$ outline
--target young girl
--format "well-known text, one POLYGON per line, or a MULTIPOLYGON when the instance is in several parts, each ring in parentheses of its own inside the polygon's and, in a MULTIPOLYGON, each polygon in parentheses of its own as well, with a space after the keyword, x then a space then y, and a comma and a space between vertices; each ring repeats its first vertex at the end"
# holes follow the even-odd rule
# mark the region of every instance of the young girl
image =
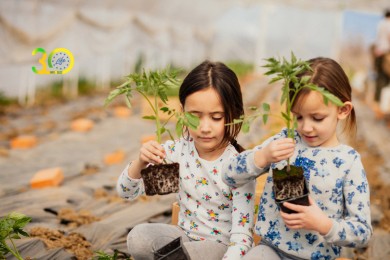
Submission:
POLYGON ((197 130, 187 129, 185 136, 174 142, 168 141, 162 145, 153 140, 142 145, 139 156, 122 173, 117 184, 117 190, 121 197, 133 200, 145 192, 140 172, 144 168, 150 163, 159 164, 166 158, 170 161, 180 163, 180 189, 178 195, 178 200, 180 207, 178 226, 166 224, 141 224, 134 227, 130 232, 127 239, 128 250, 135 259, 153 259, 153 251, 166 244, 165 238, 172 240, 178 237, 182 237, 184 248, 192 259, 220 259, 224 257, 238 259, 247 252, 252 245, 253 217, 254 206, 252 198, 255 188, 254 183, 250 183, 239 188, 232 188, 223 183, 221 176, 222 165, 243 150, 235 140, 242 125, 224 125, 233 122, 233 118, 238 118, 244 113, 242 97, 239 83, 235 73, 222 63, 205 61, 192 70, 184 80, 180 88, 179 97, 183 109, 199 117, 200 123, 197 130))
POLYGON ((345 120, 344 130, 348 130, 352 135, 356 129, 355 113, 351 100, 351 87, 347 77, 340 65, 330 58, 317 58, 309 61, 312 71, 307 71, 300 76, 311 76, 310 81, 320 87, 324 88, 340 99, 345 105, 338 107, 330 102, 326 105, 320 93, 307 88, 300 91, 293 105, 292 111, 296 117, 298 125, 294 140, 287 138, 287 132, 284 128, 280 133, 270 138, 260 145, 249 151, 245 151, 233 159, 224 174, 223 180, 228 184, 236 187, 252 181, 258 176, 269 170, 269 175, 260 201, 258 219, 255 230, 262 238, 261 245, 254 247, 243 259, 333 259, 340 256, 342 246, 353 247, 361 247, 367 243, 372 233, 370 214, 369 187, 359 154, 351 147, 341 143, 336 134, 338 123, 345 120), (298 213, 288 214, 280 211, 274 200, 272 169, 285 167, 287 158, 295 165, 303 166, 310 194, 309 198, 310 206, 301 206, 285 202, 283 205, 298 213))

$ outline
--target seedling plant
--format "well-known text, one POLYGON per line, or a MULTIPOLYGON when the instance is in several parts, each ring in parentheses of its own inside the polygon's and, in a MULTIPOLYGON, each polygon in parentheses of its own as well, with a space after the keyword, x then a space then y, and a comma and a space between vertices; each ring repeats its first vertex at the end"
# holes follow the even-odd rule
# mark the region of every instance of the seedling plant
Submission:
MULTIPOLYGON (((177 71, 167 69, 162 71, 155 71, 138 73, 134 73, 127 76, 125 82, 110 93, 106 100, 106 105, 118 96, 123 95, 130 109, 134 91, 139 93, 147 102, 152 110, 152 115, 143 116, 143 119, 154 121, 156 130, 157 143, 161 143, 163 134, 167 133, 174 142, 174 136, 167 127, 169 120, 174 116, 176 120, 175 132, 178 137, 182 136, 184 127, 195 129, 197 128, 199 124, 199 118, 193 114, 183 111, 177 111, 173 108, 169 107, 167 94, 170 89, 179 87, 179 82, 177 79, 177 71), (164 122, 161 118, 161 113, 168 113, 168 117, 164 122), (160 107, 160 102, 165 105, 160 107)), ((147 195, 166 194, 173 192, 177 192, 179 188, 179 163, 171 163, 167 164, 164 158, 165 165, 152 165, 140 171, 144 182, 145 192, 147 195)))
POLYGON ((199 118, 192 114, 187 112, 177 111, 173 108, 168 107, 168 97, 167 92, 171 89, 179 87, 179 81, 177 78, 177 71, 166 69, 162 71, 154 71, 138 73, 134 73, 127 76, 125 82, 112 91, 106 99, 104 104, 107 105, 120 95, 124 95, 127 106, 131 109, 132 108, 131 99, 134 97, 132 92, 137 92, 146 100, 153 112, 152 115, 143 116, 143 119, 154 121, 156 132, 157 142, 161 143, 163 134, 168 133, 169 137, 174 141, 174 137, 171 131, 166 127, 171 117, 176 117, 176 135, 180 137, 182 135, 184 127, 196 129, 199 124, 199 118), (165 121, 161 120, 161 113, 165 113, 170 116, 165 121), (165 105, 162 107, 158 107, 161 102, 165 105))
MULTIPOLYGON (((244 116, 234 121, 234 123, 243 123, 242 129, 244 133, 249 132, 251 124, 258 118, 261 117, 264 124, 266 124, 270 115, 282 118, 287 129, 287 137, 294 139, 295 131, 297 127, 297 121, 292 112, 292 106, 298 94, 302 89, 307 88, 314 91, 317 91, 322 94, 326 105, 329 101, 338 106, 342 106, 343 104, 341 100, 323 88, 316 85, 310 82, 310 76, 304 76, 299 78, 298 76, 306 71, 311 70, 309 62, 298 59, 292 52, 290 61, 283 57, 282 59, 277 59, 273 57, 266 59, 266 63, 263 67, 268 69, 265 73, 265 75, 269 76, 273 75, 269 82, 269 85, 278 81, 282 81, 280 104, 284 109, 281 111, 280 115, 270 113, 270 106, 267 102, 262 104, 262 111, 258 108, 254 106, 249 108, 253 113, 248 116, 244 116)), ((290 171, 290 163, 288 159, 288 171, 290 171)))
POLYGON ((18 250, 14 242, 14 239, 19 239, 23 236, 27 237, 30 235, 22 229, 31 221, 31 218, 23 214, 15 212, 13 212, 0 219, 0 259, 6 259, 6 254, 10 253, 20 260, 24 260, 23 259, 18 250))
MULTIPOLYGON (((258 118, 262 118, 263 123, 266 124, 270 115, 282 118, 287 129, 287 137, 294 139, 297 126, 297 120, 292 111, 292 107, 299 93, 302 89, 307 88, 313 91, 318 91, 323 97, 325 105, 331 102, 338 106, 343 106, 341 100, 323 88, 316 85, 310 82, 310 76, 300 76, 306 71, 311 71, 310 63, 296 58, 295 54, 291 52, 291 58, 288 62, 287 58, 277 59, 272 57, 267 59, 264 66, 267 70, 264 75, 271 76, 269 84, 281 81, 281 91, 280 104, 283 110, 278 114, 271 114, 270 105, 266 103, 262 103, 262 110, 256 107, 249 107, 253 113, 236 120, 234 123, 243 123, 243 132, 248 132, 252 123, 258 118)), ((295 204, 308 205, 308 190, 306 186, 306 182, 303 175, 303 168, 291 165, 289 159, 287 159, 287 165, 283 170, 273 169, 274 192, 276 200, 282 208, 282 210, 291 213, 293 212, 288 209, 283 207, 282 202, 288 200, 295 204)))

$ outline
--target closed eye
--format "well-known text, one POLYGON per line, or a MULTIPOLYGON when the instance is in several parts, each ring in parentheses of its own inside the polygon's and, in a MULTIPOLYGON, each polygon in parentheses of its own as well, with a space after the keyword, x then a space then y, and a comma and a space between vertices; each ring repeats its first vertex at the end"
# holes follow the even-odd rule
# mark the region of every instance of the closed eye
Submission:
POLYGON ((314 117, 313 120, 317 122, 321 122, 324 118, 323 117, 319 118, 314 117))
POLYGON ((214 117, 216 116, 212 117, 212 120, 217 121, 219 121, 223 119, 223 117, 214 117))

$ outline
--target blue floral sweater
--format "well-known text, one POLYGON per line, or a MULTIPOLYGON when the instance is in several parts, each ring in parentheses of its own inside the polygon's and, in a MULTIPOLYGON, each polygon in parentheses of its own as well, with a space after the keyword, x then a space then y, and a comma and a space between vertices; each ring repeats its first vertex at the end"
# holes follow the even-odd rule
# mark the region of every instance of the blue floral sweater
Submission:
MULTIPOLYGON (((180 163, 180 171, 178 201, 180 206, 179 219, 178 224, 189 237, 195 240, 214 240, 230 246, 225 254, 224 259, 239 259, 252 247, 253 241, 252 235, 254 224, 254 202, 253 198, 255 190, 255 183, 250 183, 237 188, 233 188, 225 184, 222 180, 221 173, 223 163, 228 163, 230 158, 238 155, 238 153, 232 145, 228 145, 223 154, 216 161, 206 161, 199 157, 193 141, 189 141, 182 139, 175 142, 171 141, 166 142, 163 146, 166 152, 166 158, 171 161, 180 163)), ((120 196, 132 200, 144 193, 144 187, 142 179, 132 179, 128 177, 127 166, 119 178, 117 185, 117 190, 120 196)))
POLYGON ((291 255, 305 259, 333 259, 340 256, 342 247, 361 247, 367 244, 372 234, 369 187, 360 157, 356 150, 346 145, 341 144, 333 148, 311 147, 307 146, 301 139, 298 133, 295 134, 296 148, 293 157, 289 159, 294 165, 303 167, 310 194, 313 199, 326 215, 333 220, 333 225, 329 233, 323 236, 317 232, 308 230, 291 230, 286 227, 280 215, 278 207, 274 200, 272 172, 273 168, 281 169, 286 165, 286 161, 274 163, 263 169, 257 168, 254 162, 254 152, 263 148, 271 141, 286 137, 286 128, 282 132, 270 138, 252 150, 248 150, 231 159, 231 163, 224 172, 223 180, 230 186, 238 187, 252 181, 261 174, 269 172, 263 193, 260 200, 258 219, 255 228, 255 232, 260 235, 265 242, 291 255))

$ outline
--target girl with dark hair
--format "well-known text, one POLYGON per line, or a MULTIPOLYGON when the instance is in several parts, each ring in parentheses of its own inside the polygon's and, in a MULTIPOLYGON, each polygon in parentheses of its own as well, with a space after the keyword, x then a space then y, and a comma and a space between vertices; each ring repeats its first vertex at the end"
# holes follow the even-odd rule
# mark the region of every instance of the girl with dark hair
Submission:
POLYGON ((242 95, 239 82, 234 72, 222 63, 205 61, 192 70, 185 78, 180 88, 179 97, 183 110, 199 117, 200 123, 196 130, 186 129, 183 137, 175 141, 168 141, 162 145, 153 140, 142 145, 138 158, 128 165, 119 178, 117 185, 119 196, 133 200, 145 192, 140 172, 148 163, 159 164, 165 159, 180 163, 180 181, 178 197, 178 201, 180 208, 178 226, 156 223, 140 224, 134 227, 129 233, 127 239, 128 250, 135 259, 153 259, 153 250, 157 249, 165 243, 168 236, 170 241, 180 236, 183 242, 183 248, 192 259, 238 259, 246 253, 252 245, 253 217, 254 208, 252 197, 255 191, 255 183, 250 183, 239 188, 232 188, 223 183, 221 177, 223 164, 244 149, 236 143, 236 138, 241 128, 241 124, 232 124, 234 119, 244 114, 242 95))
POLYGON ((360 156, 356 150, 349 146, 341 143, 337 135, 337 130, 339 123, 345 123, 343 130, 353 137, 356 129, 356 119, 351 97, 351 86, 345 73, 339 64, 330 58, 316 58, 308 61, 312 70, 308 70, 297 77, 310 76, 310 82, 325 89, 337 97, 343 102, 343 106, 337 106, 330 102, 325 103, 321 93, 305 88, 299 91, 292 105, 292 111, 297 121, 297 128, 294 140, 287 138, 287 129, 283 130, 252 150, 246 151, 234 158, 223 173, 223 179, 227 184, 237 187, 247 184, 260 175, 269 172, 263 193, 260 201, 258 217, 255 232, 261 236, 261 242, 246 255, 243 259, 334 259, 340 256, 342 247, 363 247, 367 244, 372 234, 369 187, 360 156), (274 198, 273 187, 273 169, 282 169, 287 163, 288 157, 294 165, 302 166, 309 191, 309 206, 302 206, 284 202, 282 205, 298 213, 289 214, 279 210, 274 198))

